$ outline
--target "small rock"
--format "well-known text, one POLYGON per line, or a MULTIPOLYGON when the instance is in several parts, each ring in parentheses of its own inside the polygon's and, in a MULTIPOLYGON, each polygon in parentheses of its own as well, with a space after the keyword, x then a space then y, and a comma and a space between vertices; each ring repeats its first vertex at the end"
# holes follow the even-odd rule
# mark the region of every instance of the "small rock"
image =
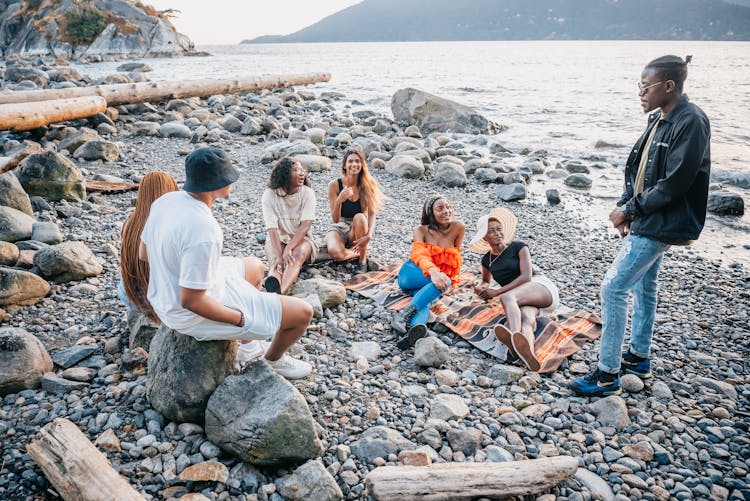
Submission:
POLYGON ((426 337, 416 341, 414 349, 414 360, 417 365, 424 367, 441 367, 444 363, 450 359, 450 348, 438 338, 434 337, 426 337))
POLYGON ((184 481, 211 482, 215 482, 226 483, 229 478, 229 470, 224 464, 217 462, 202 462, 188 467, 180 474, 179 478, 184 481))

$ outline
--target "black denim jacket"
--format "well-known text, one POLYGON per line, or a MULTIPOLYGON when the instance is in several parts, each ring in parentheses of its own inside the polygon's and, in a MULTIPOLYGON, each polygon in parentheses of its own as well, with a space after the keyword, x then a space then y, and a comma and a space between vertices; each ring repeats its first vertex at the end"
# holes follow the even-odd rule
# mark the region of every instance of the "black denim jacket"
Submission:
POLYGON ((624 192, 617 205, 622 206, 625 213, 631 220, 631 234, 659 239, 680 240, 696 240, 700 234, 705 221, 710 171, 710 123, 704 112, 689 101, 687 95, 683 95, 678 103, 657 129, 648 154, 643 192, 633 197, 635 181, 644 144, 651 130, 659 122, 660 112, 650 114, 646 130, 636 143, 626 163, 624 192))

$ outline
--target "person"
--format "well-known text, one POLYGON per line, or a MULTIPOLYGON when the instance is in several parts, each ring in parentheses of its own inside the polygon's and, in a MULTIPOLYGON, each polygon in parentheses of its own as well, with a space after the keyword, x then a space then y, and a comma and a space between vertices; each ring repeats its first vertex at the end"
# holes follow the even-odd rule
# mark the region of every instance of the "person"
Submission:
POLYGON ((138 258, 141 233, 149 215, 153 202, 166 193, 177 191, 178 187, 173 177, 165 172, 157 170, 146 174, 140 182, 137 195, 135 209, 128 217, 122 227, 121 236, 120 268, 121 276, 117 290, 118 296, 131 311, 138 311, 155 323, 161 323, 148 300, 147 295, 149 276, 149 264, 138 258))
POLYGON ((150 264, 148 299, 165 326, 201 341, 216 340, 272 340, 264 356, 276 372, 290 379, 304 377, 312 371, 309 363, 289 357, 286 352, 304 333, 312 317, 312 307, 301 299, 262 292, 259 288, 264 272, 264 265, 255 257, 236 258, 222 256, 223 232, 210 210, 216 200, 229 197, 232 185, 239 177, 239 172, 224 151, 215 147, 201 147, 188 154, 185 162, 186 180, 182 191, 168 193, 154 202, 141 236, 139 257, 150 264))
POLYGON ((443 195, 429 195, 424 202, 421 214, 421 224, 414 229, 412 246, 410 259, 403 264, 398 273, 398 286, 413 297, 393 324, 394 329, 404 334, 397 342, 397 346, 403 350, 410 348, 419 339, 427 335, 426 323, 428 319, 430 305, 457 281, 462 263, 462 257, 460 251, 465 232, 465 224, 454 218, 454 207, 443 195))
POLYGON ((356 273, 367 272, 367 251, 374 232, 377 214, 386 200, 379 183, 371 176, 363 153, 359 150, 348 150, 343 157, 341 178, 328 183, 328 196, 333 224, 326 237, 327 251, 334 261, 343 261, 358 258, 356 273))
POLYGON ((275 163, 271 173, 268 185, 262 196, 262 209, 267 235, 265 250, 270 270, 264 283, 266 292, 287 293, 298 276, 302 266, 307 260, 314 261, 318 251, 317 245, 309 232, 315 218, 316 198, 308 174, 299 162, 286 156, 275 163))
POLYGON ((699 237, 705 222, 710 171, 710 124, 706 114, 683 93, 690 55, 684 60, 677 56, 668 55, 656 59, 647 64, 638 83, 639 95, 643 112, 651 114, 645 131, 637 141, 626 163, 624 193, 608 218, 624 239, 621 248, 604 277, 601 288, 602 316, 603 326, 597 367, 589 374, 570 383, 573 393, 584 396, 620 394, 619 374, 621 370, 644 379, 651 377, 650 354, 657 300, 657 278, 664 254, 673 245, 688 245, 699 237), (633 291, 633 312, 630 343, 626 354, 622 355, 627 318, 628 291, 633 291))
POLYGON ((477 253, 483 254, 481 261, 481 283, 475 287, 475 293, 486 300, 499 297, 506 314, 506 323, 496 325, 493 329, 497 338, 508 347, 510 354, 515 358, 520 359, 530 371, 539 371, 540 364, 534 353, 534 345, 537 315, 547 316, 555 311, 559 304, 559 292, 557 287, 549 278, 539 275, 532 275, 532 263, 530 251, 525 243, 513 240, 517 222, 516 217, 507 209, 498 207, 478 219, 476 233, 469 245, 469 249, 477 253), (495 288, 491 284, 493 280, 500 286, 495 288))

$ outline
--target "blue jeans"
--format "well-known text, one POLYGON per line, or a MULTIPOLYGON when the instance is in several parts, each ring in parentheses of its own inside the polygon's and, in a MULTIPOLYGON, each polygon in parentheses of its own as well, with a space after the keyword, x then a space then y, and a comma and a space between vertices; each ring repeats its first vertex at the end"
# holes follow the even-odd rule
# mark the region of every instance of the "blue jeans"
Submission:
MULTIPOLYGON (((402 265, 398 275, 398 283, 401 289, 414 297, 410 304, 416 307, 417 313, 413 318, 408 327, 419 324, 425 324, 428 319, 430 306, 443 292, 434 285, 430 278, 424 276, 423 271, 413 262, 409 260, 402 265)), ((447 285, 450 286, 450 279, 447 285)))
POLYGON ((612 373, 619 372, 627 320, 628 295, 631 290, 633 294, 633 312, 631 326, 630 352, 640 357, 649 358, 657 301, 657 278, 664 253, 669 249, 669 245, 644 236, 628 235, 624 240, 621 248, 606 274, 601 287, 602 316, 603 324, 598 365, 601 370, 612 373))
POLYGON ((117 290, 117 296, 123 303, 127 307, 129 311, 137 311, 137 307, 133 304, 127 296, 123 282, 121 278, 118 282, 116 292, 117 290))

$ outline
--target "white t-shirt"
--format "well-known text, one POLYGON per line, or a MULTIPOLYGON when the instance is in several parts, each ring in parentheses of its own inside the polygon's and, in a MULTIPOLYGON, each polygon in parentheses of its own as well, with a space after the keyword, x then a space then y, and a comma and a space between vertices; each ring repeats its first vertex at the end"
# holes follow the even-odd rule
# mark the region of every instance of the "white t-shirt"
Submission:
POLYGON ((180 303, 180 287, 207 291, 208 296, 218 301, 224 298, 224 279, 219 264, 223 243, 223 233, 208 206, 183 191, 166 193, 153 203, 141 237, 147 249, 150 274, 147 296, 154 310, 165 325, 177 330, 195 325, 202 320, 200 316, 182 307, 180 303))
MULTIPOLYGON (((263 192, 261 201, 264 220, 266 229, 277 228, 279 233, 280 241, 286 245, 294 236, 302 221, 315 221, 316 199, 313 189, 307 186, 303 186, 295 193, 282 196, 275 190, 268 188, 263 192)), ((308 229, 307 236, 311 235, 308 229)))

